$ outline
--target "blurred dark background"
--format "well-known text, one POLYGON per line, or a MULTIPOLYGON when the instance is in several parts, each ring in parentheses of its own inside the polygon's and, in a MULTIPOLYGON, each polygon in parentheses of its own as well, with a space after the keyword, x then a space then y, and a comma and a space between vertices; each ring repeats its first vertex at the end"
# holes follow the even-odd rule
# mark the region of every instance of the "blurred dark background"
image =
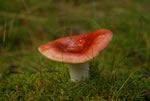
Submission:
MULTIPOLYGON (((106 28, 110 30, 114 33, 114 37, 109 47, 106 51, 107 54, 104 55, 106 62, 112 60, 116 56, 120 55, 121 57, 125 57, 124 63, 128 66, 137 67, 141 67, 146 72, 150 71, 149 69, 150 63, 150 52, 149 54, 150 46, 150 6, 149 8, 150 0, 117 0, 113 1, 107 0, 0 0, 0 69, 1 73, 5 73, 14 68, 19 71, 29 71, 37 70, 34 68, 40 68, 37 66, 40 59, 37 58, 41 56, 37 50, 37 48, 42 44, 54 40, 61 37, 86 33, 102 28, 106 28), (106 55, 108 57, 106 60, 106 55)), ((103 56, 100 57, 103 58, 103 56)))

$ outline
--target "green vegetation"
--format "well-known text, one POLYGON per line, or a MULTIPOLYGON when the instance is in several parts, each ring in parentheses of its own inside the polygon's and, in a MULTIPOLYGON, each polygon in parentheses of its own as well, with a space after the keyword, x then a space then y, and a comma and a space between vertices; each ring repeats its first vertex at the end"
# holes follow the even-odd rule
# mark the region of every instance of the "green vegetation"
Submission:
POLYGON ((150 28, 150 13, 149 0, 117 0, 113 1, 107 0, 52 0, 0 0, 0 101, 72 101, 142 101, 150 101, 150 28), (73 35, 77 33, 84 33, 91 32, 100 28, 106 28, 111 30, 114 34, 113 39, 108 47, 96 58, 90 62, 90 79, 85 81, 77 82, 71 82, 68 72, 67 64, 55 62, 47 59, 38 52, 37 48, 42 44, 56 39, 61 37, 73 35))

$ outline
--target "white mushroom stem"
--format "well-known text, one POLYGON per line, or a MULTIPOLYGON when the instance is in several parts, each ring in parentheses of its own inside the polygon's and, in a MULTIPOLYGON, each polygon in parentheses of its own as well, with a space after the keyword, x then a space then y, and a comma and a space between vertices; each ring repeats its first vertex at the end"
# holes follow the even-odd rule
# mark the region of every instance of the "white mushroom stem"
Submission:
POLYGON ((83 63, 81 64, 70 64, 68 65, 69 69, 70 76, 72 81, 77 81, 84 80, 89 78, 89 64, 87 63, 83 63))

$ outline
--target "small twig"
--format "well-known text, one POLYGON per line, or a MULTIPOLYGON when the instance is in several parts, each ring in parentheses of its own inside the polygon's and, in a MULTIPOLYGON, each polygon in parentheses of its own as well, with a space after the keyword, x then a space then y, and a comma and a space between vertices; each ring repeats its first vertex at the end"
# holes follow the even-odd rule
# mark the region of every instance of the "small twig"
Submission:
POLYGON ((118 93, 119 93, 128 81, 130 78, 132 74, 129 75, 129 76, 122 85, 118 91, 118 93))
MULTIPOLYGON (((128 82, 131 77, 137 70, 135 70, 135 71, 131 73, 122 85, 119 89, 119 90, 114 93, 117 94, 119 94, 119 93, 123 88, 127 82, 128 82)), ((118 99, 118 95, 117 96, 118 99)))
POLYGON ((3 36, 3 49, 5 47, 6 35, 7 23, 7 18, 6 18, 4 23, 4 27, 3 36))

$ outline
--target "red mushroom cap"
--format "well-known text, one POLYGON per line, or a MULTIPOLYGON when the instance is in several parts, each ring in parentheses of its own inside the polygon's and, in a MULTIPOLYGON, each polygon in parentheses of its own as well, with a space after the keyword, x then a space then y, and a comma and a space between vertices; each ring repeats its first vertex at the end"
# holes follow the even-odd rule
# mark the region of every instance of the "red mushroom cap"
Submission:
POLYGON ((52 60, 62 62, 74 64, 87 62, 88 61, 92 59, 98 55, 104 48, 106 48, 109 43, 112 39, 112 32, 106 29, 100 29, 93 32, 86 34, 74 36, 61 38, 51 42, 49 42, 46 44, 42 45, 38 48, 41 53, 48 58, 52 60))

